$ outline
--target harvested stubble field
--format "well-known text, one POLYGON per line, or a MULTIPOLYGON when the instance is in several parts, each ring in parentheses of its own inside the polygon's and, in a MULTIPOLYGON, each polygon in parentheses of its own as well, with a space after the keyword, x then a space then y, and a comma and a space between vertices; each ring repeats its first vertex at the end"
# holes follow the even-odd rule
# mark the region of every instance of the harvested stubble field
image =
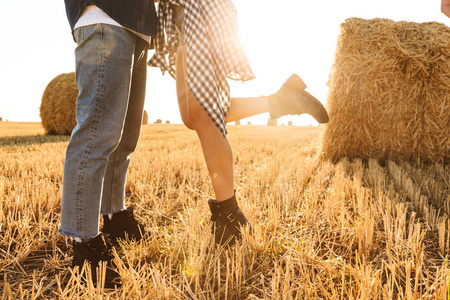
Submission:
POLYGON ((149 234, 142 243, 124 243, 117 258, 118 269, 123 279, 122 290, 106 291, 82 284, 77 276, 68 269, 70 249, 62 236, 56 233, 59 221, 63 162, 68 136, 45 136, 39 124, 2 122, 0 127, 0 299, 288 299, 450 299, 450 268, 448 261, 450 251, 449 220, 450 209, 449 168, 441 164, 427 165, 342 159, 336 164, 320 159, 320 128, 241 126, 229 126, 229 137, 234 150, 236 190, 242 207, 253 225, 254 234, 245 236, 242 243, 230 250, 216 249, 210 245, 210 224, 206 200, 213 194, 196 134, 178 125, 145 125, 137 152, 133 154, 127 186, 127 204, 135 205, 137 217, 144 224, 149 234))

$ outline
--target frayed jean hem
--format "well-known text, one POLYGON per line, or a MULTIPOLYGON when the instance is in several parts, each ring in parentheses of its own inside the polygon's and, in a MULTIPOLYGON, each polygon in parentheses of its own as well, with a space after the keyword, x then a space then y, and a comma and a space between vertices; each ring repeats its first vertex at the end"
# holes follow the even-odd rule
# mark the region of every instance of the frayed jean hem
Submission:
POLYGON ((121 209, 119 209, 112 212, 100 212, 101 215, 106 215, 118 213, 123 211, 127 210, 127 207, 121 209))
POLYGON ((80 236, 76 234, 60 229, 58 229, 58 233, 66 236, 74 238, 87 239, 91 239, 97 237, 100 233, 100 232, 94 235, 84 236, 80 236))

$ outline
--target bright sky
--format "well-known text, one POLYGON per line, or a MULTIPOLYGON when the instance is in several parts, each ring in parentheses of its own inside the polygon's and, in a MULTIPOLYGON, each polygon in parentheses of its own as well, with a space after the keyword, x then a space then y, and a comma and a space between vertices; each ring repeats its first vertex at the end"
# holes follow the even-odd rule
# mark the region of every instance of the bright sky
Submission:
MULTIPOLYGON (((334 57, 337 38, 340 30, 340 24, 347 18, 352 17, 373 18, 378 17, 419 22, 435 21, 450 25, 450 20, 440 12, 440 0, 276 0, 234 0, 239 14, 241 35, 253 69, 257 79, 244 83, 231 83, 231 96, 256 96, 272 94, 293 73, 299 74, 308 86, 308 90, 325 104, 328 90, 326 85, 334 57)), ((74 44, 66 18, 63 0, 47 0, 43 1, 29 0, 2 1, 0 12, 0 35, 1 39, 0 54, 0 116, 11 121, 40 121, 39 108, 42 94, 48 82, 61 73, 74 72, 74 44)), ((147 94, 145 107, 152 122, 158 119, 169 120, 173 123, 181 123, 175 93, 175 83, 169 75, 162 77, 159 70, 149 68, 147 94)), ((317 124, 311 117, 304 115, 279 118, 279 124, 293 121, 294 125, 304 125, 317 124)), ((268 113, 244 120, 244 124, 250 121, 254 124, 267 124, 268 113)))

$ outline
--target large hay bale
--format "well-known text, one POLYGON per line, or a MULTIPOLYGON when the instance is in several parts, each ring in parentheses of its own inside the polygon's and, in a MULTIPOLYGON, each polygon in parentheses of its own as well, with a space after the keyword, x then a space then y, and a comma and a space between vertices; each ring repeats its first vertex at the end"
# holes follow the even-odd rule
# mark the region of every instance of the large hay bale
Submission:
POLYGON ((74 72, 70 73, 61 74, 54 78, 47 86, 43 94, 40 109, 40 115, 44 129, 49 134, 69 135, 72 131, 76 124, 75 112, 76 110, 76 100, 78 93, 74 72))
POLYGON ((330 119, 324 135, 323 146, 324 157, 336 160, 344 157, 368 159, 368 158, 433 162, 449 162, 450 155, 450 29, 444 25, 434 22, 425 23, 403 22, 396 22, 386 19, 367 20, 356 18, 350 18, 343 22, 339 39, 334 63, 329 82, 328 109, 330 119))

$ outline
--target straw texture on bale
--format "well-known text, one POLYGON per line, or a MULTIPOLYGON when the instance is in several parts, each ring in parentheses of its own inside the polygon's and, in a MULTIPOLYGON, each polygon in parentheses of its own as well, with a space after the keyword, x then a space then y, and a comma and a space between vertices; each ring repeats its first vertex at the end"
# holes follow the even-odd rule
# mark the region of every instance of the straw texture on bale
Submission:
POLYGON ((345 157, 366 159, 371 158, 382 160, 389 159, 399 161, 450 162, 450 28, 437 22, 422 23, 406 22, 396 22, 386 19, 377 19, 367 20, 356 18, 349 18, 341 26, 341 32, 338 42, 335 59, 329 81, 328 110, 330 117, 323 139, 323 156, 335 160, 345 157))
POLYGON ((75 115, 76 107, 76 100, 78 93, 78 89, 76 84, 75 73, 67 73, 61 74, 54 78, 47 86, 42 97, 40 109, 40 116, 42 121, 42 125, 47 134, 70 135, 76 124, 76 119, 75 115))

